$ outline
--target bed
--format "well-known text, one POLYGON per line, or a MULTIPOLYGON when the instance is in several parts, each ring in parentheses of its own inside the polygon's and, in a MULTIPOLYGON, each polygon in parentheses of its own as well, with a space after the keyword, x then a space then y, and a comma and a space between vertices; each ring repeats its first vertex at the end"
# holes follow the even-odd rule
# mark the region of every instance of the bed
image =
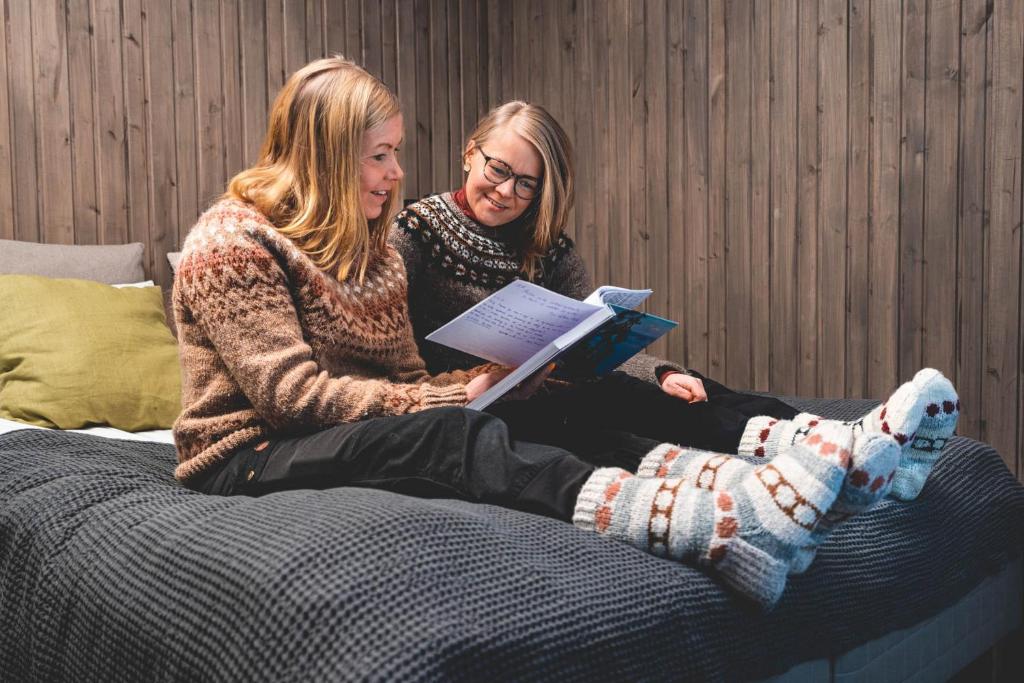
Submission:
MULTIPOLYGON (((36 428, 0 421, 0 653, 0 681, 280 680, 783 680, 787 681, 944 680, 1021 623, 1021 556, 1024 545, 1024 490, 991 447, 964 437, 954 437, 920 497, 912 503, 887 501, 840 527, 825 543, 807 574, 792 578, 775 611, 760 613, 705 574, 547 518, 456 500, 427 500, 367 489, 282 491, 259 498, 206 496, 187 490, 172 478, 175 456, 164 429, 149 433, 36 428)), ((787 399, 797 407, 840 419, 862 414, 872 402, 787 399)))

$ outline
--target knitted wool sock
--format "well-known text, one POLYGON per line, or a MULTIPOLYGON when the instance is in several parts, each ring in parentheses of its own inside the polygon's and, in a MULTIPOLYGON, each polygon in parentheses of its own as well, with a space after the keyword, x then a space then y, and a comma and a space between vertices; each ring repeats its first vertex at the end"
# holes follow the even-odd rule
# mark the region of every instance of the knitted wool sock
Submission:
POLYGON ((771 460, 784 448, 803 438, 821 417, 808 413, 800 413, 791 420, 779 419, 766 416, 758 416, 749 419, 742 434, 736 454, 771 460))
POLYGON ((936 369, 926 368, 918 372, 911 381, 921 394, 921 418, 916 430, 916 435, 904 446, 892 487, 892 497, 907 501, 917 497, 947 442, 954 434, 960 410, 960 403, 956 392, 951 382, 936 369))
POLYGON ((790 574, 801 574, 810 566, 820 545, 838 525, 855 515, 867 511, 888 494, 893 484, 896 469, 900 462, 901 448, 897 441, 889 435, 860 433, 855 438, 849 471, 835 501, 811 533, 809 543, 798 549, 790 567, 790 574))
POLYGON ((679 478, 641 478, 616 468, 600 468, 588 479, 578 498, 573 522, 581 528, 592 530, 664 557, 697 564, 714 572, 735 590, 767 609, 775 604, 784 589, 788 567, 798 549, 809 542, 811 531, 834 501, 847 474, 853 441, 852 431, 836 422, 814 428, 808 437, 767 463, 754 467, 726 489, 712 491, 687 485, 679 478))

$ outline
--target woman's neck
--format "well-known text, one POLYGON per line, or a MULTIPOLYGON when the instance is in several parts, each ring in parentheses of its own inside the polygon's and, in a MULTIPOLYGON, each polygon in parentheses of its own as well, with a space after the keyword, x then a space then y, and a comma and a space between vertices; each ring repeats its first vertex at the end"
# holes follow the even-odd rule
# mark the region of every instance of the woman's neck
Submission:
POLYGON ((458 207, 467 217, 476 222, 479 223, 479 221, 469 205, 467 200, 465 187, 463 187, 453 192, 453 199, 458 207))

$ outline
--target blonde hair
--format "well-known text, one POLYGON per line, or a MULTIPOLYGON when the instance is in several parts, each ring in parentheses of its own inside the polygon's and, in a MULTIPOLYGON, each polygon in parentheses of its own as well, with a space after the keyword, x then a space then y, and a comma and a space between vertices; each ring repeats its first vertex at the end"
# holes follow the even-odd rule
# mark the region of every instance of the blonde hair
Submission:
POLYGON ((541 261, 565 227, 574 202, 574 175, 571 144, 564 130, 547 110, 538 105, 516 100, 497 106, 481 119, 467 141, 464 155, 485 143, 494 132, 508 126, 530 143, 542 159, 541 191, 526 211, 523 227, 522 270, 531 280, 540 269, 541 261))
POLYGON ((338 55, 313 61, 292 74, 277 96, 269 114, 268 130, 257 163, 232 178, 225 196, 251 203, 320 267, 344 280, 354 271, 361 282, 373 252, 384 248, 387 230, 401 194, 399 185, 390 195, 378 218, 368 221, 362 208, 360 188, 360 164, 364 132, 381 125, 400 113, 399 101, 382 82, 348 59, 338 55))

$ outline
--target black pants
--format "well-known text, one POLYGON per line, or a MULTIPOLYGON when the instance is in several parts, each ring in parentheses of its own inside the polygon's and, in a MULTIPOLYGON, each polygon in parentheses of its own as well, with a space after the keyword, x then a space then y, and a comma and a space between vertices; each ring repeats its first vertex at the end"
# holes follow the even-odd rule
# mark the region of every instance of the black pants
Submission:
POLYGON ((555 394, 496 404, 486 414, 461 408, 440 408, 403 416, 378 418, 334 427, 314 434, 274 439, 264 448, 248 447, 236 452, 222 465, 189 482, 190 487, 207 493, 256 495, 284 489, 364 486, 424 497, 450 497, 514 508, 570 521, 579 490, 596 466, 618 466, 634 472, 642 457, 662 440, 724 452, 734 452, 748 417, 764 414, 786 419, 796 414, 794 409, 775 400, 735 393, 707 379, 709 402, 690 405, 664 394, 658 387, 615 372, 609 377, 555 394))
MULTIPOLYGON (((700 376, 708 395, 707 402, 690 404, 666 394, 658 387, 620 372, 614 372, 596 381, 580 384, 546 395, 536 395, 525 401, 509 401, 492 405, 487 411, 502 418, 518 439, 556 445, 593 461, 601 456, 589 453, 608 440, 622 440, 624 435, 645 437, 648 443, 668 442, 723 453, 736 453, 746 423, 751 417, 765 415, 780 419, 790 419, 798 413, 796 409, 774 398, 736 392, 712 380, 700 376)), ((631 462, 599 462, 634 470, 639 461, 631 462)), ((620 449, 617 456, 629 455, 620 449)))
MULTIPOLYGON (((208 493, 226 495, 237 494, 258 495, 284 489, 364 486, 424 497, 446 497, 493 504, 570 521, 579 491, 594 467, 559 447, 515 440, 504 422, 491 415, 461 408, 439 408, 403 416, 378 418, 334 427, 309 435, 272 440, 266 448, 247 447, 236 452, 223 465, 188 482, 191 488, 208 493)), ((613 444, 594 451, 598 457, 613 461, 624 457, 613 452, 619 446, 613 444)))

